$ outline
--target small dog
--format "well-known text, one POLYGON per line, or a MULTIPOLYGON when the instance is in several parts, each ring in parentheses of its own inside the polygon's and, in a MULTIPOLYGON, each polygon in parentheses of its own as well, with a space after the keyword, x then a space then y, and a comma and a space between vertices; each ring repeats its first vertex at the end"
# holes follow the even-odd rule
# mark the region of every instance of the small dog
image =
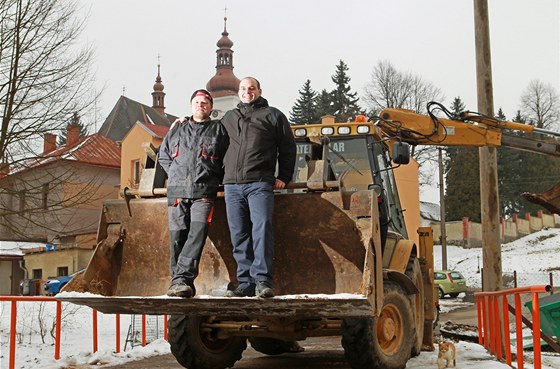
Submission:
POLYGON ((453 367, 456 367, 456 350, 455 345, 451 342, 440 342, 439 345, 438 360, 437 358, 438 369, 449 368, 450 361, 454 362, 453 363, 453 367), (443 364, 445 360, 445 368, 443 364))

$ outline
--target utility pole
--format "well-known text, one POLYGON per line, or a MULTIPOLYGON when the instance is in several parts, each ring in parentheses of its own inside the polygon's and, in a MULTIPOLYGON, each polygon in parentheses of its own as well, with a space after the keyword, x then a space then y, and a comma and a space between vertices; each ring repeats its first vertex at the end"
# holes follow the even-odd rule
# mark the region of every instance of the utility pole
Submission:
POLYGON ((446 228, 445 207, 444 188, 443 161, 442 148, 438 146, 438 154, 439 176, 439 183, 440 189, 439 193, 440 197, 440 235, 440 239, 442 250, 442 269, 447 271, 447 261, 446 228))
MULTIPOLYGON (((502 283, 502 267, 500 233, 497 161, 496 148, 490 147, 479 147, 481 209, 482 235, 483 261, 483 291, 496 291, 501 289, 502 283)), ((478 111, 490 117, 494 117, 490 43, 489 28, 488 5, 487 0, 474 0, 475 48, 476 54, 477 100, 478 111)))

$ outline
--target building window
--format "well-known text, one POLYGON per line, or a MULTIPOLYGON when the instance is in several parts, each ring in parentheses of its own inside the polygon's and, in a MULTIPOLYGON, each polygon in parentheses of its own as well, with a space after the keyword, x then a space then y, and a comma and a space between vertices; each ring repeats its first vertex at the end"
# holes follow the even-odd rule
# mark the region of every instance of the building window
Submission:
POLYGON ((42 269, 33 269, 32 272, 33 279, 42 279, 42 269))
POLYGON ((48 207, 48 199, 49 185, 48 183, 44 183, 42 187, 42 209, 46 210, 48 207))
POLYGON ((133 184, 136 186, 138 186, 140 182, 140 176, 141 172, 140 161, 138 160, 134 160, 132 164, 133 174, 133 184))
POLYGON ((57 276, 68 276, 68 267, 66 266, 64 267, 58 267, 57 270, 57 276))
POLYGON ((20 190, 18 196, 19 194, 19 212, 23 212, 25 211, 26 203, 26 191, 24 190, 20 190))

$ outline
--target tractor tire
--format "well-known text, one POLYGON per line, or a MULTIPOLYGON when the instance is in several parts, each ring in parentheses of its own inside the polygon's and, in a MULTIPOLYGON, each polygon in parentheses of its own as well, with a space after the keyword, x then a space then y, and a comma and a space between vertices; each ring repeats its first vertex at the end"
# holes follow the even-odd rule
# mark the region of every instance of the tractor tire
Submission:
POLYGON ((236 361, 241 360, 242 352, 247 348, 246 338, 242 337, 232 337, 225 339, 212 338, 212 333, 203 333, 201 329, 201 325, 208 317, 177 315, 170 315, 168 322, 168 338, 172 353, 179 364, 186 368, 193 369, 221 369, 232 367, 236 361))
POLYGON ((345 356, 353 369, 404 369, 410 357, 414 341, 414 335, 413 312, 410 300, 404 290, 396 283, 389 281, 384 281, 384 301, 379 317, 367 318, 348 318, 343 321, 342 338, 342 345, 345 351, 345 356))
POLYGON ((269 355, 278 355, 289 352, 295 353, 303 351, 303 348, 295 341, 285 341, 277 339, 265 337, 250 337, 249 341, 252 347, 257 351, 264 354, 269 355))
POLYGON ((412 357, 418 356, 421 352, 423 343, 425 311, 424 310, 424 286, 419 259, 415 257, 411 257, 407 266, 406 274, 418 288, 419 293, 417 294, 410 295, 411 304, 414 314, 415 331, 414 334, 414 344, 411 353, 412 357))

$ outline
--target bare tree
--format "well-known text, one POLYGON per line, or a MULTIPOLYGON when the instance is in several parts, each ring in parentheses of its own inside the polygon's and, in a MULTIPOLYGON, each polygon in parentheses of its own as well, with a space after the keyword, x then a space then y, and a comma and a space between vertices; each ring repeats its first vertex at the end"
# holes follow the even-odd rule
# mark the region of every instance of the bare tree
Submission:
POLYGON ((522 110, 525 114, 525 119, 528 123, 540 128, 556 130, 560 130, 560 98, 553 86, 544 83, 538 80, 531 81, 521 97, 522 110))
MULTIPOLYGON (((399 108, 410 109, 418 113, 426 113, 426 106, 429 101, 442 101, 444 97, 440 89, 429 82, 425 81, 419 76, 398 71, 390 62, 385 60, 379 62, 374 68, 369 82, 365 87, 364 99, 368 110, 376 114, 385 108, 399 108)), ((434 147, 428 146, 419 146, 414 148, 413 156, 421 167, 420 176, 420 184, 428 184, 435 178, 434 173, 437 154, 434 147)))
POLYGON ((53 150, 42 150, 43 139, 65 130, 74 117, 87 115, 93 107, 96 98, 93 86, 94 76, 91 70, 93 51, 90 45, 83 47, 78 45, 79 37, 85 26, 85 18, 79 15, 78 0, 0 0, 0 107, 1 111, 0 146, 0 237, 7 239, 51 240, 57 235, 95 230, 96 219, 91 214, 97 213, 101 199, 114 191, 104 188, 112 174, 104 170, 95 171, 72 164, 73 160, 65 161, 65 157, 53 155, 53 150))
POLYGON ((420 113, 426 113, 426 104, 431 101, 442 101, 444 97, 440 89, 428 82, 424 81, 421 77, 408 73, 399 72, 389 61, 380 61, 374 68, 372 73, 370 82, 365 86, 365 91, 364 98, 367 104, 369 110, 378 112, 385 108, 401 108, 410 109, 420 113))
POLYGON ((0 163, 16 166, 25 160, 36 155, 38 140, 46 133, 59 131, 65 127, 69 117, 77 110, 82 116, 91 106, 96 97, 92 95, 93 76, 90 69, 93 53, 91 46, 79 49, 76 44, 85 24, 85 19, 78 17, 77 2, 72 0, 0 0, 0 96, 0 106, 2 117, 0 132, 0 163))

